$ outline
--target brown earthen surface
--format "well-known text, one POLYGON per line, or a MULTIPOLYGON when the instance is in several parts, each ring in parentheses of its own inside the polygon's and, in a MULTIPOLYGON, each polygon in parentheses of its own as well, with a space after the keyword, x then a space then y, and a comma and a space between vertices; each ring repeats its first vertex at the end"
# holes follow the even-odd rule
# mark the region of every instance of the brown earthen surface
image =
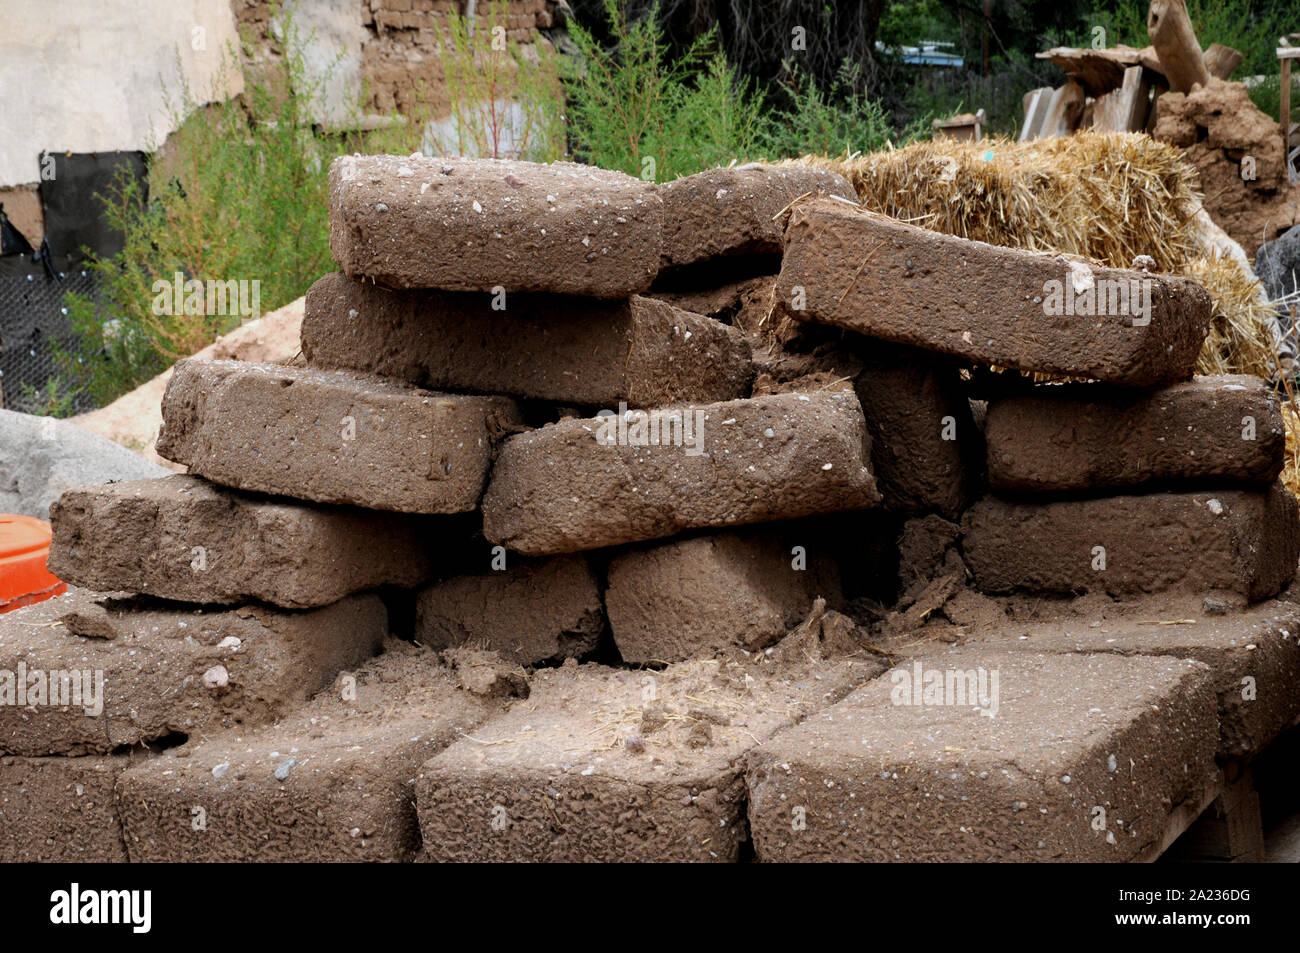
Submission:
POLYGON ((438 649, 468 644, 495 650, 506 658, 528 665, 549 660, 583 656, 595 650, 607 626, 599 581, 584 557, 575 555, 535 560, 509 559, 504 569, 473 575, 454 577, 437 583, 421 592, 417 601, 416 642, 438 649))
POLYGON ((326 608, 305 612, 287 612, 252 606, 212 611, 116 600, 80 589, 0 616, 0 754, 36 756, 104 753, 177 735, 197 735, 266 722, 284 716, 330 683, 339 669, 358 664, 377 652, 388 627, 384 605, 376 595, 353 596, 326 608))
POLYGON ((620 401, 646 407, 691 400, 726 400, 747 396, 751 375, 749 346, 740 333, 717 321, 646 298, 606 301, 549 295, 521 295, 504 298, 504 310, 493 310, 493 295, 389 291, 333 273, 321 279, 308 291, 302 348, 312 367, 353 370, 401 379, 425 388, 499 394, 616 409, 620 401))
POLYGON ((218 361, 179 361, 162 402, 164 422, 157 449, 163 456, 189 466, 190 472, 226 486, 308 500, 414 513, 455 513, 475 510, 485 485, 496 439, 504 428, 518 423, 518 409, 508 398, 450 395, 422 390, 409 385, 337 371, 218 361))
POLYGON ((1032 394, 990 401, 986 422, 990 486, 999 491, 1020 492, 1083 490, 1131 486, 1153 481, 1196 479, 1269 484, 1280 472, 1284 463, 1285 430, 1278 396, 1260 379, 1246 374, 1201 377, 1154 391, 1131 391, 1088 385, 1037 387, 1032 394))
POLYGON ((346 274, 394 288, 433 288, 454 291, 546 292, 618 299, 647 290, 657 273, 662 247, 662 202, 648 184, 622 173, 566 162, 544 165, 510 160, 381 156, 341 156, 330 165, 331 251, 346 274))
POLYGON ((847 392, 823 392, 814 394, 796 393, 698 406, 680 406, 643 421, 642 434, 658 419, 660 436, 668 432, 669 442, 645 446, 630 422, 624 435, 613 417, 567 420, 505 441, 483 504, 485 537, 527 555, 570 552, 668 536, 692 528, 718 528, 875 506, 880 501, 869 466, 870 443, 857 399, 847 392), (682 424, 690 420, 693 440, 686 441, 682 424))
POLYGON ((200 604, 230 604, 254 600, 288 608, 307 608, 328 605, 350 594, 388 584, 409 587, 428 581, 434 572, 431 549, 437 540, 437 522, 365 510, 273 501, 216 486, 192 476, 160 478, 68 490, 50 509, 54 533, 49 570, 73 585, 100 591, 123 591, 200 604))
POLYGON ((1179 659, 970 651, 899 666, 752 751, 747 760, 748 811, 759 861, 1121 861, 1133 859, 1162 838, 1171 806, 1201 796, 1212 784, 1217 733, 1211 684, 1204 665, 1179 659), (977 698, 957 694, 958 676, 963 689, 975 686, 977 698), (986 693, 979 697, 979 670, 984 670, 986 693))
POLYGON ((823 197, 798 203, 788 219, 786 249, 776 293, 778 304, 792 318, 830 324, 866 335, 960 357, 981 364, 1144 386, 1190 377, 1209 327, 1210 298, 1202 287, 1185 278, 1094 266, 1065 256, 999 247, 932 232, 823 197), (1066 289, 1129 288, 1139 281, 1150 281, 1150 314, 1120 313, 1107 302, 1104 314, 1049 314, 1054 281, 1060 288, 1063 313, 1066 289))
POLYGON ((1175 587, 1200 591, 1224 590, 1256 601, 1276 595, 1291 582, 1300 552, 1300 529, 1295 498, 1277 482, 1267 489, 1160 493, 1038 503, 1015 503, 988 497, 974 505, 963 518, 963 551, 977 588, 986 592, 1030 591, 1067 593, 1100 592, 1119 595, 1158 591, 1175 587))

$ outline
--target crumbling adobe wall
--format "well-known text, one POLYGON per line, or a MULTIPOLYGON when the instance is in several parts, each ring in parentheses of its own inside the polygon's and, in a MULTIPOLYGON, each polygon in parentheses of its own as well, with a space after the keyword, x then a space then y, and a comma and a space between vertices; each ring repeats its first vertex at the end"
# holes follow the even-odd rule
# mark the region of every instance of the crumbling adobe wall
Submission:
POLYGON ((34 248, 46 235, 39 185, 56 174, 56 167, 41 164, 41 153, 100 153, 151 149, 175 129, 176 97, 183 89, 200 102, 223 100, 243 91, 243 74, 226 54, 238 36, 228 0, 145 0, 131 5, 110 5, 91 0, 66 0, 57 4, 0 4, 0 90, 5 90, 4 136, 0 138, 0 202, 12 223, 34 248))
MULTIPOLYGON (((488 30, 490 4, 485 0, 332 0, 299 8, 295 15, 296 28, 306 41, 306 59, 332 71, 330 85, 342 84, 353 99, 364 88, 363 112, 370 115, 427 111, 434 119, 446 116, 450 109, 448 91, 438 51, 442 37, 448 33, 453 12, 462 16, 473 16, 476 30, 488 30), (335 56, 319 55, 332 50, 335 56)), ((538 32, 556 25, 556 0, 507 0, 503 25, 509 41, 525 44, 547 42, 538 32)), ((280 43, 268 0, 231 0, 238 25, 262 42, 254 58, 267 55, 280 43)), ((334 93, 335 104, 343 96, 334 93)))
POLYGON ((1300 187, 1288 183, 1285 167, 1283 145, 1278 123, 1254 106, 1244 85, 1211 77, 1210 83, 1187 94, 1166 92, 1156 100, 1157 121, 1153 136, 1183 148, 1199 172, 1205 207, 1214 220, 1253 257, 1259 246, 1300 221, 1300 187), (1249 164, 1253 160, 1253 179, 1249 164))

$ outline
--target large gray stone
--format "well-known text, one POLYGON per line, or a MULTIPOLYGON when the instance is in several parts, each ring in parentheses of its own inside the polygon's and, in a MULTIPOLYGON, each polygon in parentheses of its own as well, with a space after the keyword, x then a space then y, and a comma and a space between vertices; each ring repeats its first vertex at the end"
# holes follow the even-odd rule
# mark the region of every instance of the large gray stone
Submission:
MULTIPOLYGON (((1277 238, 1260 246, 1255 259, 1255 271, 1270 301, 1277 302, 1289 296, 1294 308, 1300 301, 1300 225, 1290 229, 1277 238)), ((1284 339, 1294 340, 1294 320, 1292 309, 1279 303, 1277 310, 1280 327, 1284 339)))
POLYGON ((144 479, 168 476, 169 471, 94 433, 62 420, 0 410, 0 511, 48 519, 50 506, 65 490, 75 487, 114 481, 144 479))
POLYGON ((1277 300, 1289 294, 1293 295, 1300 291, 1300 225, 1290 229, 1277 238, 1260 246, 1255 259, 1255 270, 1270 300, 1277 300))

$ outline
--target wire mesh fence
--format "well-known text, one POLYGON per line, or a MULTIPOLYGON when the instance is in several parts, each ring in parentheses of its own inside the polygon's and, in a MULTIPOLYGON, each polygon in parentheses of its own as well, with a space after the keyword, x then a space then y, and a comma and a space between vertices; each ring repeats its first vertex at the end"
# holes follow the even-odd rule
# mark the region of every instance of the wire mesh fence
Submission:
MULTIPOLYGON (((64 301, 66 293, 77 292, 98 298, 98 279, 87 271, 78 269, 53 279, 40 270, 27 275, 0 277, 0 385, 4 408, 28 413, 45 412, 48 406, 48 387, 61 381, 58 349, 73 357, 91 358, 86 345, 73 333, 64 301)), ((70 412, 82 412, 95 408, 88 395, 76 394, 71 397, 70 412)))

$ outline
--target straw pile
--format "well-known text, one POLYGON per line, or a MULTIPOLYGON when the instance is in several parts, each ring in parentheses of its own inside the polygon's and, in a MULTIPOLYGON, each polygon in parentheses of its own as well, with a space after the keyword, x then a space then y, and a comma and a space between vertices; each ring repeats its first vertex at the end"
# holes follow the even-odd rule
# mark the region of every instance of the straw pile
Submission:
MULTIPOLYGON (((833 158, 809 156, 793 161, 835 169, 848 178, 865 206, 926 228, 999 245, 1079 255, 1113 267, 1128 267, 1137 255, 1150 255, 1159 270, 1195 278, 1207 289, 1214 306, 1213 323, 1197 368, 1202 373, 1250 373, 1270 380, 1279 363, 1273 337, 1274 311, 1260 298, 1259 285, 1229 259, 1220 257, 1201 236, 1192 218, 1201 202, 1196 171, 1179 149, 1140 133, 1085 133, 1017 143, 1002 139, 966 142, 940 138, 882 152, 833 158)), ((1300 442, 1292 428, 1300 426, 1300 413, 1287 412, 1289 463, 1285 476, 1292 491, 1300 495, 1300 442)))
POLYGON ((1292 393, 1292 399, 1282 402, 1281 407, 1286 429, 1285 452, 1285 466, 1279 478, 1292 493, 1300 497, 1300 411, 1292 393))
POLYGON ((1180 211, 1196 193, 1196 173, 1178 150, 1141 135, 1113 134, 1044 139, 1019 144, 999 139, 968 143, 942 138, 892 150, 843 159, 808 157, 799 161, 833 167, 849 178, 866 206, 934 230, 1001 245, 1082 255, 1109 264, 1128 266, 1137 254, 1151 255, 1162 270, 1170 270, 1196 255, 1200 248, 1190 223, 1180 211))

